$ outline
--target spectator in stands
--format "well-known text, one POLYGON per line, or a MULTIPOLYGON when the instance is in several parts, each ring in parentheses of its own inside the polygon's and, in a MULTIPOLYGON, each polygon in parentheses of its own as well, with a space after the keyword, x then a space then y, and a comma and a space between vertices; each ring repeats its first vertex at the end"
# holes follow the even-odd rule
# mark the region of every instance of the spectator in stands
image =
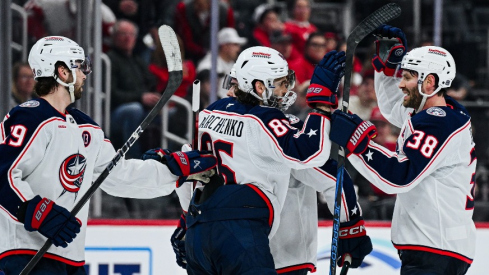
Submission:
MULTIPOLYGON (((237 32, 234 28, 224 28, 219 31, 218 36, 218 41, 219 47, 217 59, 217 66, 216 70, 218 75, 219 80, 218 87, 218 91, 217 95, 221 98, 226 97, 227 89, 223 89, 222 85, 224 77, 230 72, 241 50, 241 46, 247 43, 247 39, 239 36, 237 32)), ((197 72, 201 72, 201 71, 206 69, 211 70, 211 61, 212 56, 210 50, 201 61, 198 65, 197 72)))
POLYGON ((153 44, 153 40, 157 35, 157 28, 159 27, 158 14, 161 10, 160 4, 161 6, 160 0, 102 0, 114 13, 118 20, 124 19, 130 21, 136 25, 138 29, 138 34, 133 52, 133 54, 139 56, 149 65, 153 44))
MULTIPOLYGON (((189 58, 196 64, 203 58, 210 46, 210 0, 193 0, 189 2, 180 2, 177 6, 175 21, 175 31, 183 40, 185 47, 185 51, 189 58)), ((226 3, 219 2, 219 29, 226 27, 230 27, 234 28, 235 23, 233 10, 226 3)))
POLYGON ((374 73, 372 70, 364 73, 362 81, 358 89, 357 94, 350 97, 349 104, 349 110, 364 120, 369 120, 372 112, 373 108, 377 106, 377 100, 375 92, 374 81, 374 73))
MULTIPOLYGON (((111 140, 115 148, 120 148, 129 137, 144 118, 146 114, 158 101, 161 95, 155 91, 155 80, 153 75, 149 72, 148 67, 140 57, 133 55, 133 50, 136 42, 137 34, 137 28, 135 24, 127 20, 118 20, 113 27, 113 45, 112 50, 107 53, 111 61, 111 108, 112 112, 111 117, 111 140)), ((138 141, 132 147, 126 155, 129 158, 139 158, 144 151, 141 145, 142 141, 138 141)))
POLYGON ((306 41, 310 34, 317 31, 317 27, 313 24, 309 22, 310 17, 311 13, 311 6, 310 0, 289 0, 288 3, 289 11, 291 19, 285 22, 285 32, 291 34, 294 49, 300 53, 304 52, 306 41))
MULTIPOLYGON (((77 5, 76 1, 70 0, 44 1, 36 0, 30 0, 25 3, 24 8, 28 15, 28 34, 31 45, 44 36, 59 35, 74 39, 76 27, 76 13, 77 5)), ((103 35, 109 36, 109 30, 116 20, 116 17, 110 8, 106 4, 102 3, 100 8, 102 20, 102 29, 103 35)))
MULTIPOLYGON (((365 71, 363 65, 359 58, 355 55, 354 54, 353 60, 353 64, 351 80, 350 95, 351 96, 356 95, 358 91, 358 87, 361 85, 363 77, 362 76, 362 72, 367 72, 368 70, 371 75, 373 71, 373 67, 370 63, 369 66, 365 71)), ((346 53, 346 49, 347 47, 346 42, 342 42, 339 47, 340 52, 341 51, 345 51, 346 53)), ((337 37, 334 33, 330 33, 331 36, 333 36, 337 37)), ((336 45, 336 42, 329 42, 331 43, 336 45)), ((334 45, 330 45, 331 48, 334 45)), ((325 35, 328 36, 328 33, 325 35)))
POLYGON ((253 17, 256 24, 253 33, 254 45, 264 46, 269 47, 271 46, 269 39, 273 32, 280 31, 284 31, 284 25, 279 16, 281 10, 278 6, 267 4, 263 4, 258 6, 255 10, 253 17))
MULTIPOLYGON (((156 91, 161 94, 165 89, 168 83, 169 73, 164 52, 161 45, 161 42, 157 36, 156 42, 155 49, 152 54, 151 64, 149 66, 149 71, 157 78, 156 91)), ((183 77, 182 82, 175 92, 175 95, 185 98, 187 94, 188 90, 191 86, 196 76, 196 71, 194 63, 190 60, 186 59, 184 45, 183 47, 183 42, 179 36, 177 35, 179 45, 182 59, 182 67, 183 77)))
POLYGON ((290 34, 282 32, 283 31, 274 31, 270 36, 269 41, 270 39, 270 47, 276 50, 282 54, 285 58, 287 60, 288 64, 290 64, 299 58, 301 54, 295 50, 295 49, 292 45, 292 38, 290 34))
POLYGON ((297 59, 296 61, 289 64, 290 69, 294 70, 296 74, 296 85, 302 86, 312 77, 314 69, 316 65, 323 57, 327 53, 326 48, 326 38, 322 32, 316 32, 311 34, 306 42, 305 50, 302 57, 297 59))
MULTIPOLYGON (((333 50, 337 50, 338 48, 339 43, 340 39, 337 33, 333 32, 326 32, 324 35, 326 39, 326 51, 328 52, 333 50)), ((346 48, 345 49, 346 51, 346 48)))
POLYGON ((248 42, 249 44, 242 48, 248 48, 251 44, 252 46, 254 41, 252 33, 254 29, 249 26, 254 26, 255 22, 253 16, 256 7, 263 3, 263 0, 256 0, 236 1, 228 0, 227 2, 232 6, 234 13, 236 25, 235 27, 238 32, 240 36, 248 38, 248 42))
POLYGON ((10 102, 10 109, 33 98, 33 96, 36 97, 33 93, 34 91, 35 79, 34 81, 33 73, 28 63, 22 63, 16 63, 13 67, 12 72, 13 76, 12 87, 12 96, 10 102))

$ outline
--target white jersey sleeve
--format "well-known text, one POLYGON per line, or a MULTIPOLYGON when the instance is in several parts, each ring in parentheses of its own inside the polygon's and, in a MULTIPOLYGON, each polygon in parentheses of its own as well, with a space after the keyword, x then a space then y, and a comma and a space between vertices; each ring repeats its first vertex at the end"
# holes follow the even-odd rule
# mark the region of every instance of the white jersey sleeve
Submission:
POLYGON ((381 112, 384 117, 392 124, 397 127, 401 128, 405 120, 408 118, 409 114, 413 112, 413 108, 407 108, 402 105, 404 95, 398 86, 401 79, 394 77, 390 77, 386 76, 382 73, 375 72, 375 78, 374 82, 378 105, 381 112))

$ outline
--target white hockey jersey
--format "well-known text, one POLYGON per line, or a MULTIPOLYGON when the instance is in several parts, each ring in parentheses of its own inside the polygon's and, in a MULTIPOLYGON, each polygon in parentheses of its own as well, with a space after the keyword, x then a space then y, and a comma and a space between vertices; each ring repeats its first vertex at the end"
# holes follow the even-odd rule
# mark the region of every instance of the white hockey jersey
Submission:
POLYGON ((376 72, 375 77, 375 88, 380 109, 385 118, 401 129, 397 142, 396 152, 392 152, 372 141, 363 155, 350 155, 349 160, 362 175, 378 188, 389 194, 397 194, 392 223, 392 240, 396 248, 404 250, 419 250, 453 257, 472 264, 475 251, 475 241, 476 231, 472 217, 474 205, 474 191, 476 160, 472 135, 470 117, 464 107, 449 97, 446 98, 447 106, 431 107, 412 116, 412 110, 402 106, 403 94, 397 86, 399 80, 376 72))
MULTIPOLYGON (((102 129, 86 115, 77 109, 68 109, 65 115, 59 112, 43 99, 35 99, 22 104, 11 110, 0 125, 0 219, 0 258, 14 254, 35 254, 47 239, 38 232, 29 232, 24 229, 24 225, 17 220, 16 215, 17 209, 24 201, 32 199, 35 195, 48 198, 70 211, 94 181, 105 169, 115 155, 115 151, 109 140, 105 138, 102 129)), ((135 198, 152 198, 169 194, 174 190, 177 177, 173 175, 165 165, 153 160, 126 160, 122 159, 100 187, 107 193, 115 196, 135 198)), ((81 231, 67 248, 52 246, 44 256, 72 265, 79 266, 84 265, 84 252, 89 202, 75 215, 82 223, 81 231)))
POLYGON ((256 186, 266 195, 270 202, 272 227, 270 237, 274 235, 280 220, 280 213, 284 203, 288 187, 290 172, 291 168, 300 169, 322 166, 329 158, 331 141, 329 140, 330 122, 326 116, 316 113, 311 113, 306 120, 302 129, 291 127, 288 120, 282 112, 275 108, 264 106, 252 106, 239 103, 235 98, 227 98, 216 101, 199 114, 199 148, 206 150, 212 150, 218 159, 218 171, 224 178, 226 184, 247 184, 251 183, 256 186))
MULTIPOLYGON (((308 269, 312 272, 316 270, 318 242, 317 238, 318 222, 318 215, 317 192, 321 192, 327 200, 328 206, 331 212, 334 208, 336 181, 337 162, 333 160, 329 160, 326 164, 319 168, 314 168, 298 170, 292 168, 289 187, 284 205, 281 214, 281 223, 276 233, 270 240, 270 247, 278 274, 300 269, 308 269)), ((349 175, 345 172, 342 194, 342 204, 340 218, 340 222, 345 222, 355 218, 361 214, 361 209, 359 203, 358 205, 353 183, 349 175)))

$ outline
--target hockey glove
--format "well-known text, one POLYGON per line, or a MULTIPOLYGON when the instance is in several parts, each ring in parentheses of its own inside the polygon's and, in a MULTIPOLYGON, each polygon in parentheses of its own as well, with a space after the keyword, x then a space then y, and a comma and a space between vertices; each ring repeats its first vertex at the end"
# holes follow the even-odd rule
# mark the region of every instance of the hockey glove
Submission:
POLYGON ((46 198, 42 198, 38 195, 32 199, 23 203, 20 207, 17 216, 18 220, 24 223, 24 228, 28 231, 38 231, 47 238, 56 246, 67 247, 68 243, 71 243, 76 236, 80 231, 81 224, 77 220, 69 211, 62 207, 57 205, 52 201, 46 198))
POLYGON ((176 255, 176 260, 178 265, 183 268, 186 269, 186 260, 185 239, 184 239, 186 232, 186 221, 185 214, 184 212, 181 216, 176 229, 172 235, 171 238, 171 243, 174 251, 176 255))
POLYGON ((377 132, 376 127, 369 121, 363 121, 358 115, 341 112, 340 110, 336 110, 332 115, 332 123, 330 137, 331 140, 344 148, 348 151, 347 155, 354 154, 362 154, 366 149, 370 140, 376 136, 377 132))
POLYGON ((376 48, 376 53, 372 60, 372 64, 374 68, 377 72, 383 72, 387 76, 393 76, 395 72, 397 67, 401 62, 406 52, 407 48, 407 41, 405 35, 401 29, 384 24, 376 29, 373 34, 379 37, 375 42, 376 48))
POLYGON ((348 222, 340 223, 339 237, 338 254, 339 255, 337 264, 341 267, 343 266, 346 254, 348 254, 352 257, 351 266, 352 268, 356 268, 360 266, 363 261, 364 257, 369 254, 373 250, 372 245, 370 237, 366 235, 366 231, 363 218, 359 217, 355 219, 348 222))
MULTIPOLYGON (((204 151, 193 150, 186 152, 175 152, 173 153, 166 149, 157 148, 155 149, 151 149, 145 152, 142 157, 143 160, 152 159, 159 161, 164 164, 169 168, 170 172, 179 177, 177 181, 177 187, 180 187, 186 180, 192 180, 192 178, 187 179, 186 177, 208 171, 216 167, 217 161, 216 157, 204 151)), ((212 172, 207 172, 206 174, 212 174, 212 172)))
POLYGON ((338 106, 337 91, 341 77, 343 77, 345 68, 345 51, 337 52, 333 50, 327 53, 315 68, 306 96, 306 101, 309 107, 314 108, 317 103, 331 105, 335 108, 338 106))

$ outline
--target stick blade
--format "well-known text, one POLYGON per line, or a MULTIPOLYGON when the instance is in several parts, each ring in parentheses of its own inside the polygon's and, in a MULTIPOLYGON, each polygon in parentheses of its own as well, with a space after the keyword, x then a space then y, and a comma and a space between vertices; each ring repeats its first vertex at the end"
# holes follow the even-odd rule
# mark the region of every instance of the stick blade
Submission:
POLYGON ((163 25, 159 27, 158 32, 159 38, 161 42, 165 55, 169 72, 176 71, 182 71, 182 61, 180 49, 176 35, 172 28, 167 25, 163 25))
POLYGON ((381 25, 386 23, 391 20, 397 18, 401 13, 401 8, 398 4, 394 3, 389 3, 376 10, 355 27, 351 33, 348 38, 348 43, 350 39, 357 43, 358 43, 364 38, 381 25))

